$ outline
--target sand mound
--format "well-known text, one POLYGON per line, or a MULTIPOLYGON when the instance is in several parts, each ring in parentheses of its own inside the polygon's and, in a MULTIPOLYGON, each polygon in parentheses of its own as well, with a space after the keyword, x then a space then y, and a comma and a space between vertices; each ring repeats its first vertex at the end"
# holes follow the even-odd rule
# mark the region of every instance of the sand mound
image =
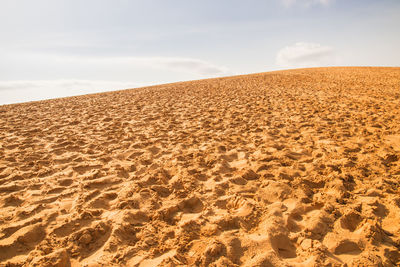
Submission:
POLYGON ((304 266, 395 266, 400 264, 400 68, 321 68, 276 72, 172 84, 145 88, 0 107, 0 265, 13 266, 304 266))

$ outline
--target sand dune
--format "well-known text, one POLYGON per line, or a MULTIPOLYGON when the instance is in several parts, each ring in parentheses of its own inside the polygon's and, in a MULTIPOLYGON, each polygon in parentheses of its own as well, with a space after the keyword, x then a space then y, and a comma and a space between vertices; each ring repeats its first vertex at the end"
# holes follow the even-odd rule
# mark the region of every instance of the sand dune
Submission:
POLYGON ((399 266, 400 260, 400 68, 320 68, 293 70, 171 84, 107 93, 12 105, 0 106, 0 266, 320 266, 399 266))

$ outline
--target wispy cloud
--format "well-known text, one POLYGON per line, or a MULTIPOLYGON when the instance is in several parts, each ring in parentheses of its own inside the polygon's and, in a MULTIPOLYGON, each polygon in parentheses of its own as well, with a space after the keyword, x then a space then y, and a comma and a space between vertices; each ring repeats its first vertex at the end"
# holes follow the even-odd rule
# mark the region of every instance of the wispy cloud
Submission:
POLYGON ((54 90, 61 89, 64 91, 74 91, 83 88, 87 90, 96 90, 96 91, 113 88, 114 89, 134 88, 146 85, 142 83, 128 82, 109 81, 93 80, 84 80, 64 79, 62 80, 38 80, 20 81, 16 80, 6 81, 0 81, 0 91, 7 90, 15 90, 36 89, 40 89, 45 90, 49 89, 54 90))
POLYGON ((0 104, 6 104, 30 101, 54 98, 102 92, 113 90, 133 88, 142 87, 142 86, 151 85, 150 83, 122 82, 114 81, 88 80, 66 80, 41 80, 19 81, 15 80, 7 81, 0 81, 0 104))
POLYGON ((281 0, 281 1, 286 7, 290 7, 295 5, 299 5, 307 7, 315 5, 319 5, 326 6, 330 5, 334 0, 281 0))
POLYGON ((193 78, 204 78, 228 75, 233 74, 227 67, 214 64, 210 62, 201 59, 184 57, 165 57, 161 56, 151 57, 141 57, 119 56, 82 56, 60 55, 54 55, 45 53, 36 55, 39 58, 48 58, 50 62, 55 60, 57 64, 72 65, 102 66, 105 68, 128 68, 132 67, 140 69, 158 69, 180 73, 184 73, 194 75, 193 78))
POLYGON ((336 58, 334 48, 330 46, 325 46, 316 43, 312 43, 298 42, 293 45, 284 47, 277 53, 276 60, 276 64, 282 67, 314 67, 321 66, 332 65, 336 63, 336 58))
POLYGON ((175 71, 188 73, 205 76, 216 76, 229 74, 230 72, 228 68, 222 66, 218 66, 206 61, 198 59, 191 58, 173 57, 135 57, 126 59, 130 61, 134 64, 141 64, 147 66, 175 71))
POLYGON ((58 68, 68 70, 65 76, 74 77, 88 77, 88 79, 81 79, 33 80, 0 80, 0 104, 14 103, 35 100, 54 98, 123 89, 177 81, 216 77, 221 76, 232 75, 228 68, 216 65, 207 61, 195 58, 177 57, 148 57, 82 56, 60 55, 48 53, 34 53, 29 54, 24 57, 20 55, 22 64, 27 57, 29 62, 34 62, 40 67, 51 65, 62 66, 58 68), (134 81, 119 81, 115 77, 111 80, 108 78, 114 76, 123 71, 132 75, 134 81), (96 69, 107 80, 101 80, 97 79, 96 69), (153 78, 151 73, 158 74, 159 78, 153 78), (87 72, 86 74, 80 75, 82 71, 87 72), (160 73, 164 74, 160 78, 160 73))

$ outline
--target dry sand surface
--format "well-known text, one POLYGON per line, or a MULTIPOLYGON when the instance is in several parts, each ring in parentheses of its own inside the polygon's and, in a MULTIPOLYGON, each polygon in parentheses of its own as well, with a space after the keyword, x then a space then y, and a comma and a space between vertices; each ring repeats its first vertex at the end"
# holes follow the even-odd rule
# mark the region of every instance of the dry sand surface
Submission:
POLYGON ((171 84, 123 91, 12 105, 0 106, 0 266, 296 266, 399 266, 400 260, 400 68, 319 68, 293 70, 171 84))

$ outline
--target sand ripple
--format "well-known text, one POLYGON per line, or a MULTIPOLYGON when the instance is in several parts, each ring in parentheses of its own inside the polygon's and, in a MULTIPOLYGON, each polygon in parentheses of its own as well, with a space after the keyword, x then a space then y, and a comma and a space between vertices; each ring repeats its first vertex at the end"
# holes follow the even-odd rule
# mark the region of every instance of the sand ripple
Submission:
POLYGON ((265 266, 358 266, 395 266, 400 264, 400 68, 322 68, 285 71, 172 84, 108 93, 14 105, 0 106, 0 266, 265 266))

